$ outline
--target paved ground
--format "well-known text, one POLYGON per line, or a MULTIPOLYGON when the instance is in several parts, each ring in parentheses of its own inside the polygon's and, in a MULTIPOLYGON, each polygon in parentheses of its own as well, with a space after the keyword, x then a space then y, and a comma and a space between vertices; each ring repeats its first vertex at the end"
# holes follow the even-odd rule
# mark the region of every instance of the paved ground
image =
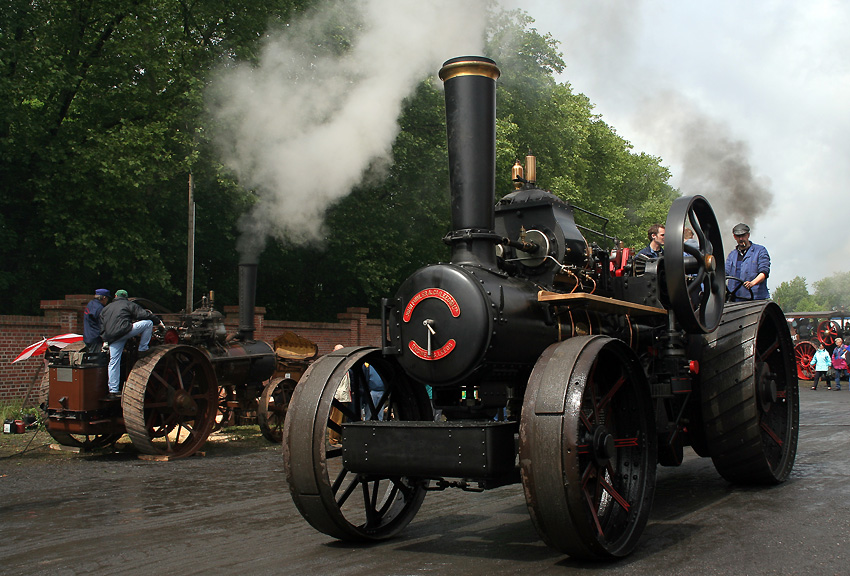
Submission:
POLYGON ((129 574, 346 574, 350 575, 469 574, 741 575, 786 574, 824 575, 850 572, 850 392, 814 391, 801 387, 801 432, 796 466, 788 483, 769 489, 734 488, 718 477, 710 461, 692 456, 679 468, 660 468, 653 515, 635 554, 615 564, 580 564, 550 550, 539 541, 530 521, 519 485, 478 494, 453 491, 429 494, 420 513, 397 540, 357 548, 336 542, 310 528, 295 510, 287 490, 279 447, 254 444, 249 448, 210 446, 206 456, 168 463, 144 462, 127 455, 32 457, 28 454, 0 460, 0 574, 129 574))

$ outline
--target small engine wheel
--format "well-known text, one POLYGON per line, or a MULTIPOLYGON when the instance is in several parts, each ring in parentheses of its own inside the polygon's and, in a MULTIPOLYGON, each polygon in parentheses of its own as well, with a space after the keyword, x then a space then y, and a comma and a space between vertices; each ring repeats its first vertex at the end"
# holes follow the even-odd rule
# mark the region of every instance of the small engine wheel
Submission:
POLYGON ((291 378, 274 377, 265 386, 258 403, 257 419, 261 432, 266 439, 276 444, 281 444, 283 437, 283 429, 289 404, 297 382, 291 378))
POLYGON ((235 420, 236 412, 232 404, 235 400, 236 394, 233 386, 220 386, 218 393, 218 406, 213 428, 213 432, 217 431, 233 424, 235 420))
POLYGON ((830 346, 835 344, 835 339, 841 334, 839 325, 835 321, 827 320, 819 322, 817 333, 818 340, 826 346, 830 346))
POLYGON ((794 348, 797 370, 798 379, 807 380, 814 380, 814 368, 811 366, 811 362, 814 357, 816 350, 814 345, 808 341, 803 341, 796 344, 794 348))

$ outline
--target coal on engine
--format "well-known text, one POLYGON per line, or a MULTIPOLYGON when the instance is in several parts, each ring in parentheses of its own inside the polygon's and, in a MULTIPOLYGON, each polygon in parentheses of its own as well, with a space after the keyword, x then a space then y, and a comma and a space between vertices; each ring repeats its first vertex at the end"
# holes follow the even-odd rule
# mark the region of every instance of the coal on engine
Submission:
POLYGON ((211 295, 203 298, 201 307, 182 316, 180 326, 155 331, 150 344, 151 353, 139 359, 136 339, 129 340, 122 355, 122 393, 120 401, 107 399, 107 376, 108 352, 87 353, 72 346, 46 354, 49 364, 45 376, 47 388, 47 430, 60 444, 86 449, 108 446, 127 433, 135 446, 141 453, 169 459, 191 456, 202 447, 211 433, 238 407, 255 400, 263 391, 263 382, 275 373, 277 362, 275 353, 267 343, 254 339, 254 296, 256 289, 256 265, 240 263, 239 274, 240 297, 238 333, 228 339, 222 314, 214 309, 211 295))
POLYGON ((657 465, 679 466, 686 446, 712 460, 718 472, 732 483, 757 484, 781 483, 793 469, 798 431, 798 392, 791 339, 784 316, 774 302, 726 303, 722 240, 713 210, 702 196, 678 198, 669 211, 665 255, 657 260, 634 256, 603 231, 577 225, 576 207, 537 187, 534 157, 514 169, 515 190, 495 204, 495 84, 500 72, 491 59, 464 57, 447 61, 439 73, 445 87, 452 207, 451 260, 416 270, 383 305, 383 347, 348 347, 323 357, 308 368, 293 397, 284 429, 284 463, 291 494, 301 514, 317 529, 340 540, 376 541, 396 535, 415 516, 427 491, 454 487, 476 491, 518 482, 523 484, 527 507, 540 537, 551 547, 577 558, 617 558, 629 554, 638 543, 653 501, 657 465), (380 374, 384 390, 369 389, 370 370, 380 374), (694 230, 698 246, 683 243, 684 227, 694 230))

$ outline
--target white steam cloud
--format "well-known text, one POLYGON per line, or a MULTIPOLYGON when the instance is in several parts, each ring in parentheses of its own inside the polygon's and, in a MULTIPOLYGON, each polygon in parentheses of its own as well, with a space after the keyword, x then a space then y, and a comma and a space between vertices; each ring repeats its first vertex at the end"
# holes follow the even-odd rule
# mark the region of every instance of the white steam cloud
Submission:
POLYGON ((404 100, 426 76, 435 73, 446 59, 482 52, 486 17, 485 0, 459 2, 444 0, 330 0, 267 40, 257 66, 239 64, 224 69, 212 86, 212 111, 226 128, 220 138, 224 163, 236 173, 242 185, 257 192, 259 201, 252 211, 241 218, 239 250, 243 261, 255 261, 269 236, 297 242, 317 241, 323 236, 323 216, 328 207, 351 191, 372 168, 389 165, 392 145, 399 131, 397 122, 404 100), (351 44, 344 48, 328 44, 333 31, 341 32, 351 44))

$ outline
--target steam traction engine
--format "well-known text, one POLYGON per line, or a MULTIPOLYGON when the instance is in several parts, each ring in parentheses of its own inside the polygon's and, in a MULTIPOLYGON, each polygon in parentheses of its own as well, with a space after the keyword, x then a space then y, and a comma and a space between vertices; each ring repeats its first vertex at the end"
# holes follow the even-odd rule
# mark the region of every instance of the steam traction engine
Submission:
POLYGON ((534 525, 545 543, 576 558, 616 558, 632 552, 649 517, 658 465, 680 465, 685 445, 712 459, 718 472, 731 482, 762 485, 782 482, 793 468, 798 432, 798 394, 792 345, 785 318, 776 304, 764 301, 725 305, 726 292, 721 239, 714 213, 702 196, 678 198, 668 214, 665 257, 655 260, 628 257, 622 249, 611 252, 584 238, 574 220, 574 207, 534 185, 533 169, 517 189, 493 207, 495 163, 495 83, 500 71, 489 58, 467 57, 447 61, 439 74, 445 85, 452 202, 451 263, 426 266, 413 274, 383 306, 383 348, 346 348, 322 357, 308 368, 293 396, 284 430, 284 462, 291 494, 300 512, 316 529, 342 540, 379 540, 396 534, 415 516, 427 491, 454 487, 478 491, 521 481, 534 525), (377 402, 368 392, 361 367, 366 362, 376 369, 386 385, 377 402), (683 243, 684 227, 694 230, 698 247, 683 243), (338 387, 350 385, 351 402, 339 401, 338 387), (331 418, 333 408, 343 412, 342 424, 331 418))
POLYGON ((262 382, 272 376, 276 366, 275 354, 267 343, 253 339, 254 325, 253 321, 256 278, 256 265, 242 265, 239 269, 239 333, 228 341, 222 317, 205 297, 202 307, 184 316, 179 327, 155 332, 151 342, 151 354, 139 359, 135 342, 129 340, 122 356, 122 396, 120 401, 106 399, 108 352, 89 353, 69 348, 49 353, 47 416, 47 430, 60 444, 85 448, 96 448, 112 444, 126 432, 139 452, 170 458, 190 456, 201 448, 216 425, 216 419, 220 414, 220 402, 227 402, 233 389, 256 389, 255 399, 262 388, 262 382))

